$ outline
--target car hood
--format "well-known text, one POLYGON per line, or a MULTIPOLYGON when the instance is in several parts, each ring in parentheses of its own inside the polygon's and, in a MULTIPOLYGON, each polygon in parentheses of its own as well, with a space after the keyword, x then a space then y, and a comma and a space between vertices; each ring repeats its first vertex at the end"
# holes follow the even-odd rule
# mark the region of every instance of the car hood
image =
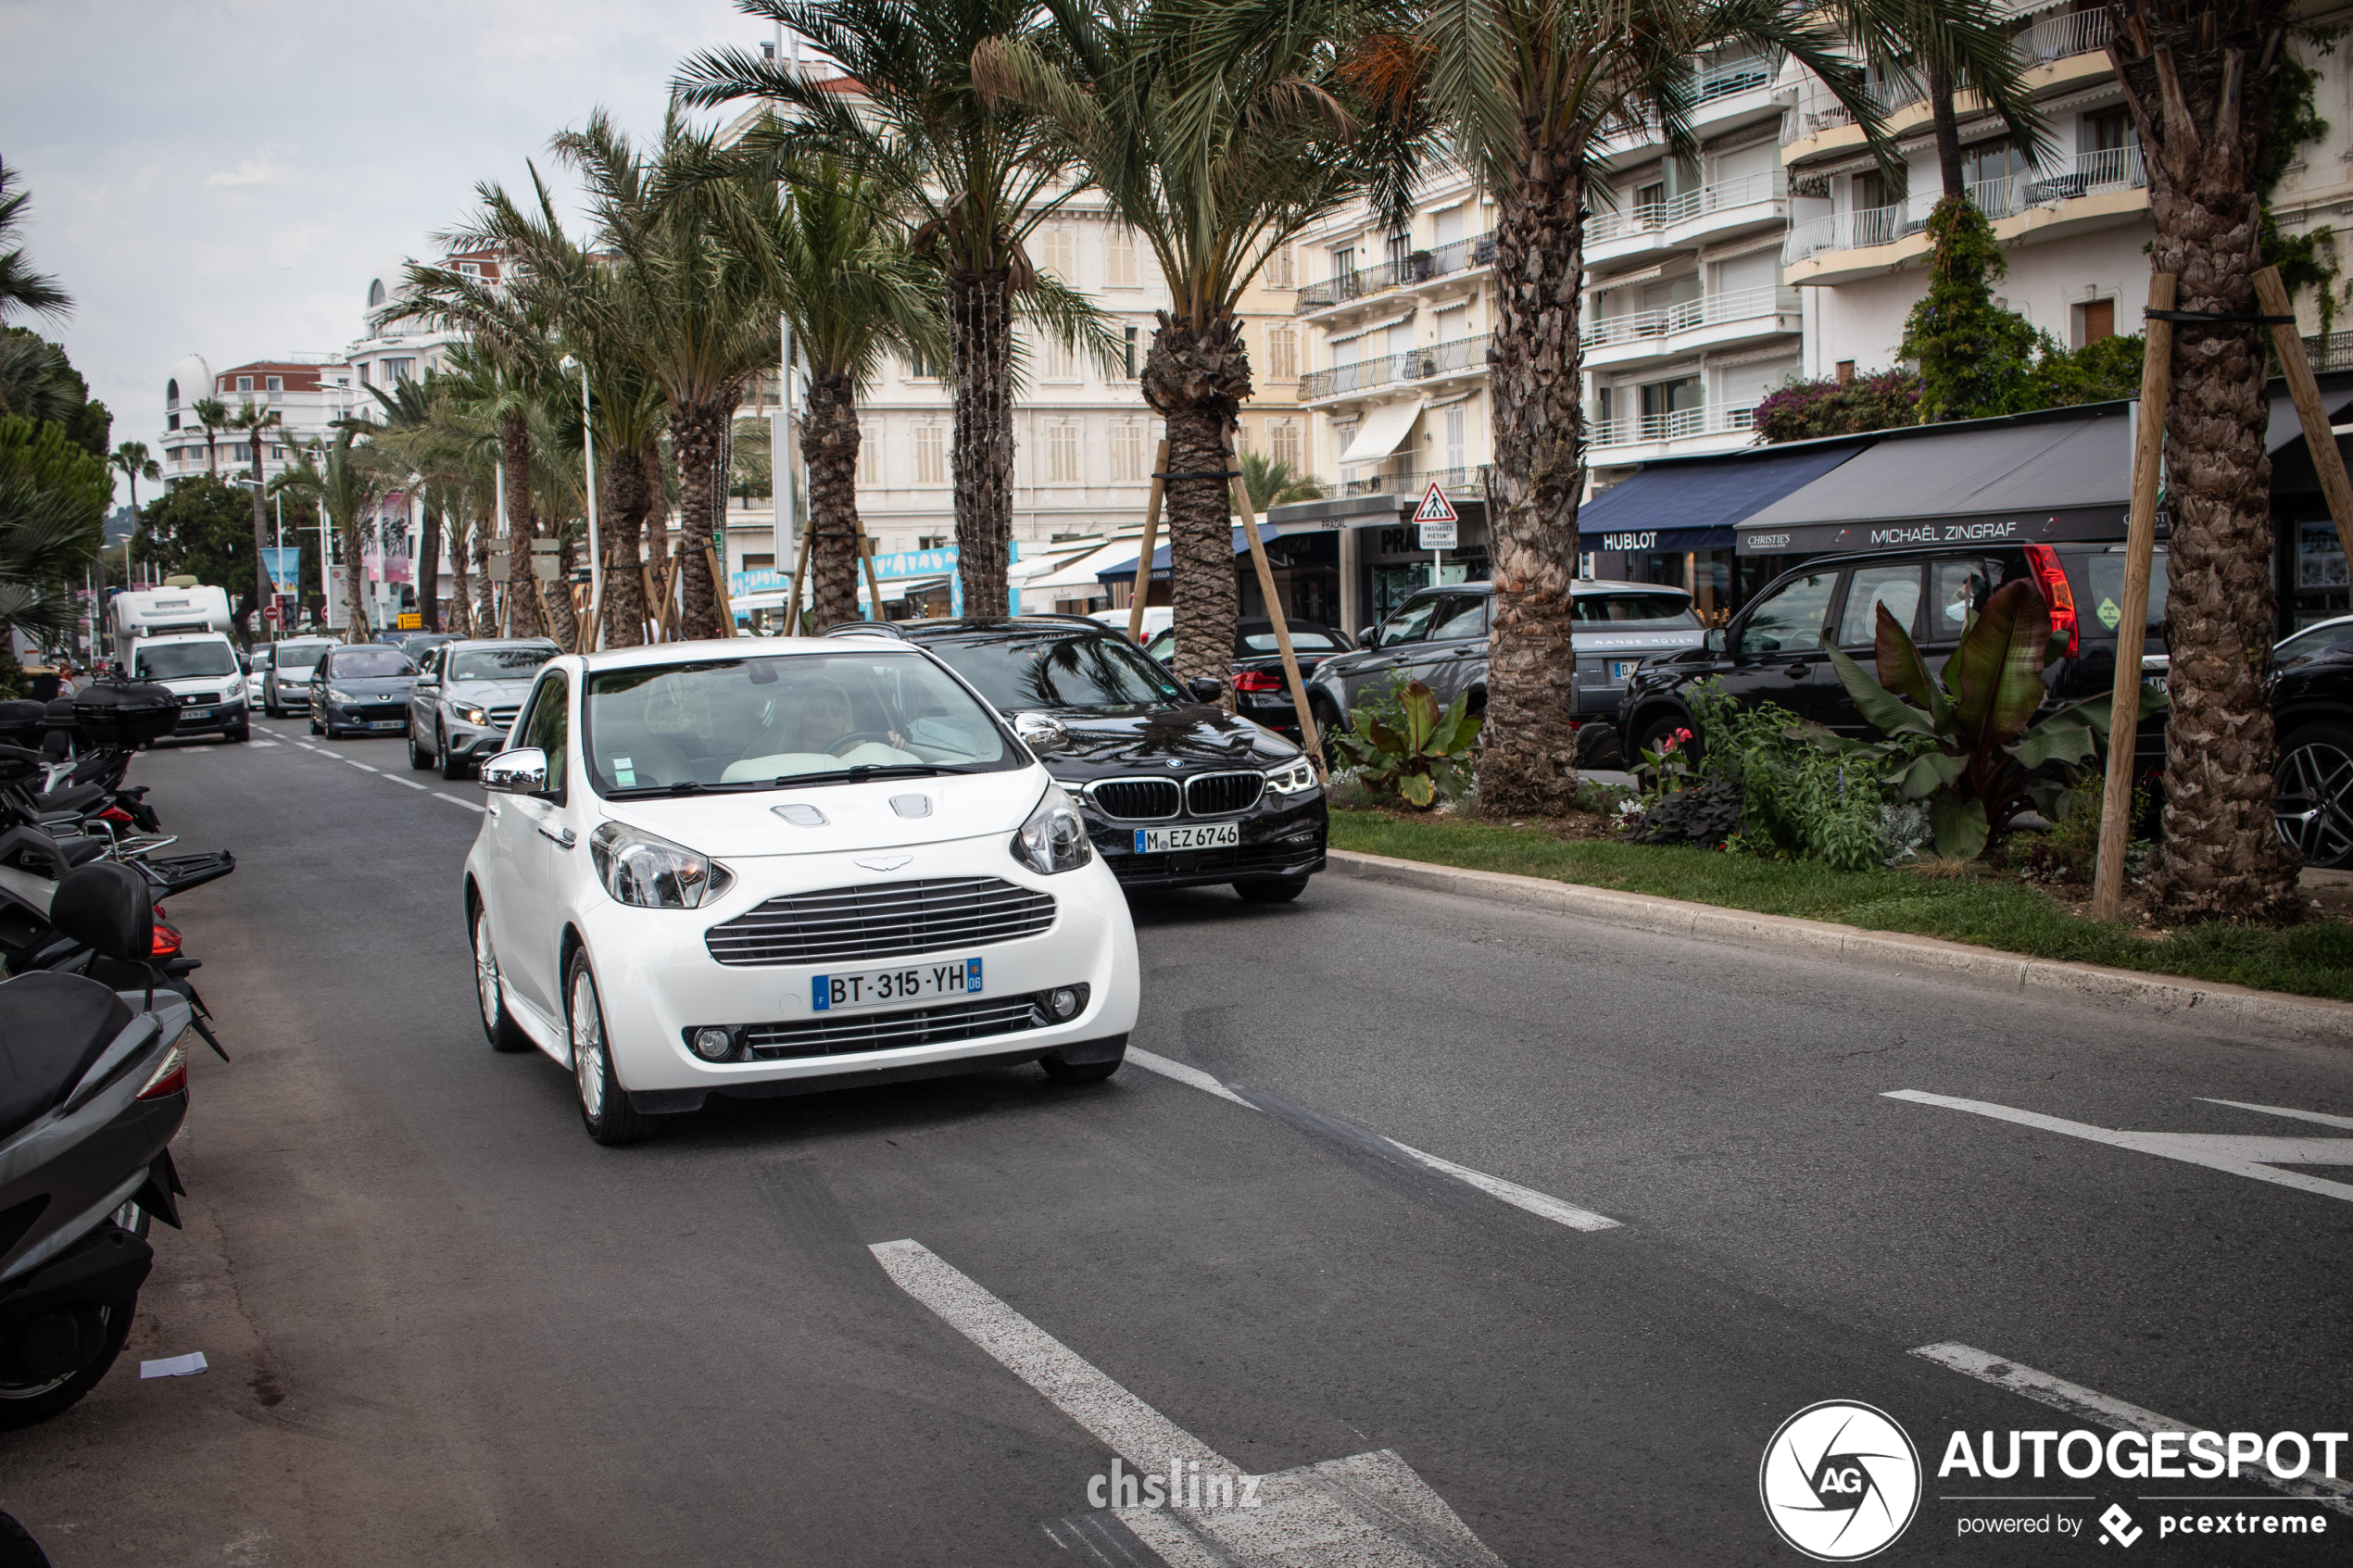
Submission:
POLYGON ((467 681, 452 683, 444 688, 443 696, 451 702, 470 702, 490 707, 508 702, 519 703, 533 683, 529 678, 516 681, 467 681))
POLYGON ((193 694, 230 692, 235 690, 245 678, 243 674, 233 672, 222 675, 174 677, 156 682, 177 696, 186 696, 193 694))
POLYGON ((1133 715, 1109 716, 1081 710, 1033 709, 1061 724, 1065 734, 1062 744, 1038 748, 1040 756, 1056 777, 1081 779, 1141 771, 1182 776, 1214 768, 1273 768, 1299 755, 1299 748, 1255 723, 1210 706, 1190 704, 1133 715))
POLYGON ((732 865, 769 858, 861 851, 895 852, 994 834, 1012 834, 1029 817, 1051 782, 1043 770, 1032 767, 998 772, 761 790, 740 794, 667 799, 599 801, 599 810, 610 820, 645 829, 732 865), (826 820, 822 825, 799 826, 775 814, 775 807, 799 804, 815 808, 826 820), (925 797, 930 812, 921 817, 904 817, 891 805, 895 797, 925 797))
POLYGON ((407 696, 414 686, 414 677, 337 677, 325 682, 331 688, 364 699, 407 696))

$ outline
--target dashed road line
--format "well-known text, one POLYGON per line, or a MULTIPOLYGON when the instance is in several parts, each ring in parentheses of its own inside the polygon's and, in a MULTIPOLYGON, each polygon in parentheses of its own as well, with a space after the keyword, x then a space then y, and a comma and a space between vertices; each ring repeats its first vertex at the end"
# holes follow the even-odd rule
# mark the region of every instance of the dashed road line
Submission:
POLYGON ((477 813, 482 813, 484 809, 484 806, 441 792, 436 791, 432 793, 434 798, 447 801, 477 813))
POLYGON ((1589 1232, 1618 1228, 1621 1223, 1516 1183, 1483 1173, 1318 1112, 1306 1110, 1258 1091, 1232 1086, 1196 1068, 1131 1047, 1125 1060, 1147 1070, 1228 1101, 1321 1132, 1394 1162, 1442 1174, 1533 1215, 1573 1229, 1589 1232))
MULTIPOLYGON (((1914 1348, 1912 1354, 2071 1415, 2118 1431, 2184 1433, 2193 1434, 2212 1429, 2174 1419, 1957 1342, 1942 1342, 1914 1348)), ((2266 1463, 2257 1461, 2250 1478, 2290 1497, 2308 1499, 2342 1514, 2353 1517, 2353 1484, 2308 1468, 2302 1475, 2285 1479, 2273 1475, 2266 1463)))
POLYGON ((345 758, 346 764, 370 772, 381 772, 378 769, 352 759, 345 758))

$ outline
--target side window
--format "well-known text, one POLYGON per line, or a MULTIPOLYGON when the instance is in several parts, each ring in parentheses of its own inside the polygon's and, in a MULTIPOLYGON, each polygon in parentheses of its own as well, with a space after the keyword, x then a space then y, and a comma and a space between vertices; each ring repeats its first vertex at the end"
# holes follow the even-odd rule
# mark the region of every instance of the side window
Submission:
POLYGON ((1743 625, 1739 650, 1743 655, 1797 654, 1813 652, 1818 647, 1837 573, 1828 572, 1792 579, 1756 602, 1743 625))
POLYGON ((1460 639, 1485 636, 1487 630, 1487 611, 1490 601, 1486 596, 1457 596, 1447 598, 1438 615, 1439 622, 1429 633, 1432 640, 1460 639))
POLYGON ((1856 568, 1851 574, 1836 645, 1847 650, 1875 646, 1879 608, 1882 607, 1908 634, 1915 632, 1921 590, 1922 566, 1916 562, 1905 564, 1873 565, 1856 568))
POLYGON ((559 672, 544 678, 535 691, 532 709, 521 734, 520 746, 542 749, 547 758, 547 795, 560 801, 563 798, 567 767, 566 744, 568 737, 568 683, 564 676, 559 672))
POLYGON ((1425 596, 1410 600, 1397 610, 1381 627, 1378 645, 1383 647, 1421 641, 1427 637, 1432 615, 1441 601, 1437 596, 1425 596))
POLYGON ((1971 607, 1981 606, 1999 575, 1998 568, 1980 559, 1940 560, 1931 565, 1928 618, 1921 640, 1930 643, 1958 642, 1971 607))

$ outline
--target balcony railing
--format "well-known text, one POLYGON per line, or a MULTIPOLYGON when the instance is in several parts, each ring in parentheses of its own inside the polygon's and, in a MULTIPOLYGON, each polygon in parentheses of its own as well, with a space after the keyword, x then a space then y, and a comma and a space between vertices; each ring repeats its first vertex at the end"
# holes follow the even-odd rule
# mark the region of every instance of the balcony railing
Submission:
POLYGON ((2313 371, 2325 371, 2353 369, 2353 332, 2338 332, 2326 334, 2317 334, 2305 337, 2304 341, 2308 360, 2313 371))
POLYGON ((1693 69, 1691 89, 1693 108, 1736 94, 1768 85, 1778 68, 1774 60, 1761 56, 1747 56, 1718 62, 1693 69))
POLYGON ((1300 285, 1294 310, 1302 314, 1346 303, 1390 290, 1492 263, 1495 239, 1491 232, 1418 251, 1400 259, 1359 269, 1335 278, 1300 285))
MULTIPOLYGON (((1808 75, 1801 95, 1796 123, 1799 136, 1811 135, 1855 123, 1854 116, 1818 78, 1808 75)), ((1883 78, 1874 71, 1866 82, 1869 94, 1883 116, 1926 99, 1925 86, 1919 80, 1903 71, 1883 78)))
POLYGON ((2111 14, 2106 7, 2047 17, 2020 33, 2013 44, 2022 65, 2031 68, 2046 65, 2070 56, 2105 50, 2112 35, 2111 14))
POLYGON ((1795 311, 1800 307, 1793 290, 1768 286, 1721 293, 1658 308, 1590 319, 1580 334, 1582 347, 1590 349, 1665 338, 1697 328, 1795 311))
POLYGON ((1780 170, 1771 170, 1697 187, 1663 202, 1648 203, 1594 214, 1586 225, 1586 241, 1589 246, 1636 234, 1677 226, 1713 213, 1786 196, 1786 176, 1780 170))
POLYGON ((1383 472, 1344 482, 1339 489, 1345 495, 1389 494, 1420 495, 1433 483, 1439 483, 1451 499, 1463 496, 1484 499, 1491 465, 1478 466, 1434 470, 1383 472))
POLYGON ((1461 372, 1484 363, 1492 334, 1480 334, 1310 372, 1301 378, 1299 398, 1304 402, 1389 384, 1427 379, 1441 374, 1461 372))
POLYGON ((1589 445, 1596 448, 1646 444, 1711 434, 1745 432, 1754 429, 1754 406, 1731 407, 1713 405, 1662 414, 1626 417, 1610 420, 1591 420, 1587 426, 1589 445))
MULTIPOLYGON (((2055 206, 2066 200, 2147 184, 2143 151, 2137 144, 2120 148, 2098 149, 2061 157, 2055 166, 1970 184, 1969 195, 1989 220, 2012 217, 2038 206, 2055 206)), ((1906 203, 1833 214, 1793 226, 1785 238, 1782 259, 1785 266, 1824 252, 1887 245, 1922 230, 1936 196, 1928 193, 1906 203)))

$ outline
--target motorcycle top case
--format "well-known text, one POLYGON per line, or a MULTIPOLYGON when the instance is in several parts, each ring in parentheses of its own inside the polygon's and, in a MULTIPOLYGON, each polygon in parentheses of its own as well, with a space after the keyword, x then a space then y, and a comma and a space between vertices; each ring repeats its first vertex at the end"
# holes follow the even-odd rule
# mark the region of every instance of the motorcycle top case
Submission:
POLYGON ((102 680, 75 694, 73 703, 75 721, 94 744, 127 747, 140 746, 171 733, 179 722, 180 704, 178 696, 160 684, 102 680))
POLYGON ((0 700, 0 743, 37 750, 47 725, 46 704, 32 700, 0 700))

